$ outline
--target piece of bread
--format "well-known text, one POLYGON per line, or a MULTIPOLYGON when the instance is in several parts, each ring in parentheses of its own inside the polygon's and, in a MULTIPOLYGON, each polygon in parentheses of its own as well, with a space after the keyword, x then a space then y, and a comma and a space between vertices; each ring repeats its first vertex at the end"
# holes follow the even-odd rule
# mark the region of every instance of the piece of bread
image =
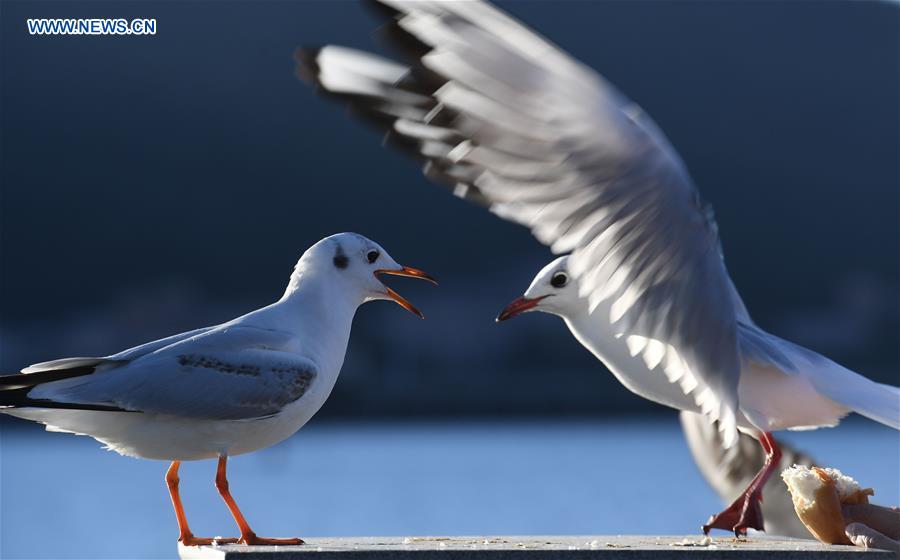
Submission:
POLYGON ((875 492, 870 488, 862 489, 853 478, 843 475, 839 470, 830 468, 808 467, 796 465, 784 470, 781 475, 791 494, 794 508, 799 518, 815 537, 823 543, 832 544, 851 544, 845 533, 846 522, 841 512, 841 505, 860 504, 868 503, 868 497, 875 492))

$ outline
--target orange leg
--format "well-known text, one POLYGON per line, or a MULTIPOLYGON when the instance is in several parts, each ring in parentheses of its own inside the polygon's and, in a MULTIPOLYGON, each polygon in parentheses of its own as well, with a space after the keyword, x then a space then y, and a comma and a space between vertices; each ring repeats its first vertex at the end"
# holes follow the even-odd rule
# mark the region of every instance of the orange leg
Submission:
MULTIPOLYGON (((180 461, 173 461, 167 471, 165 478, 173 505, 180 533, 178 541, 187 546, 210 545, 214 539, 210 538, 200 538, 194 537, 189 527, 179 493, 179 481, 178 472, 180 465, 180 461)), ((219 539, 215 542, 226 543, 236 543, 238 539, 219 539)))
POLYGON ((220 456, 218 463, 217 473, 215 481, 216 487, 231 513, 240 530, 241 536, 238 542, 249 545, 295 545, 304 544, 304 540, 297 538, 287 538, 283 539, 263 538, 259 537, 253 532, 230 493, 226 473, 227 456, 220 456))

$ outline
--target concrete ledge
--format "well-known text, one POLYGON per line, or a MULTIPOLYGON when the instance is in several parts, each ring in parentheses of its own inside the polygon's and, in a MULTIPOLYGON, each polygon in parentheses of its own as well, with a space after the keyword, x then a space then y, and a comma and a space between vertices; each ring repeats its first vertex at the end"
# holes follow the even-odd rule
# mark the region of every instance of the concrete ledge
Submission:
POLYGON ((378 537, 310 538, 303 546, 267 547, 252 547, 237 545, 194 547, 178 546, 182 560, 312 560, 321 554, 331 560, 561 560, 650 559, 654 560, 700 558, 707 560, 770 559, 774 560, 791 559, 816 560, 820 559, 895 558, 891 552, 866 550, 848 546, 827 546, 811 540, 797 540, 755 536, 739 541, 729 537, 717 537, 707 544, 697 535, 687 536, 560 536, 538 537, 378 537))

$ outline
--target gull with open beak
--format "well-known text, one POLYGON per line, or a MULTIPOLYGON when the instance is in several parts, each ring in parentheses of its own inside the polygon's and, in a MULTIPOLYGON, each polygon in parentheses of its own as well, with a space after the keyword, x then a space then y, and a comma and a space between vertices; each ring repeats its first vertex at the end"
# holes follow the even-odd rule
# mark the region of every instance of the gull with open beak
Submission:
POLYGON ((763 529, 759 501, 763 484, 778 464, 780 452, 770 431, 833 425, 852 410, 894 428, 900 428, 900 393, 897 388, 875 383, 811 351, 767 333, 753 323, 727 272, 712 209, 701 197, 679 155, 647 113, 598 74, 499 9, 482 1, 376 0, 387 20, 383 33, 404 59, 399 63, 370 53, 334 46, 298 51, 298 73, 332 97, 348 102, 356 113, 386 128, 386 143, 424 160, 426 176, 450 184, 455 195, 489 208, 494 214, 523 225, 560 257, 539 273, 524 297, 513 302, 499 317, 505 319, 527 311, 546 311, 563 317, 574 335, 630 390, 650 400, 680 409, 704 414, 721 431, 723 447, 734 447, 740 430, 759 440, 766 455, 765 466, 736 501, 703 525, 744 534, 750 528, 763 529))
POLYGON ((35 364, 16 374, 0 377, 0 412, 45 424, 48 430, 88 435, 123 455, 171 461, 166 477, 183 545, 211 544, 212 539, 196 537, 191 533, 178 491, 178 471, 181 460, 218 459, 215 485, 239 527, 240 537, 218 541, 252 544, 301 544, 301 539, 262 539, 253 532, 228 489, 226 458, 271 446, 292 435, 314 415, 328 398, 342 366, 354 316, 359 305, 372 300, 392 300, 423 319, 423 315, 409 302, 381 282, 380 275, 397 275, 437 282, 423 271, 397 264, 377 243, 355 233, 342 233, 325 238, 308 249, 298 261, 284 295, 278 301, 220 325, 185 332, 104 357, 76 357, 35 364))

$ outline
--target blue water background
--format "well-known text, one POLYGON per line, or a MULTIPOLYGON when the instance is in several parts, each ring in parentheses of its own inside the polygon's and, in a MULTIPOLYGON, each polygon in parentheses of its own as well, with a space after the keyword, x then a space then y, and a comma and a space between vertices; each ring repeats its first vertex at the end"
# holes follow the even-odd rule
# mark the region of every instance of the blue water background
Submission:
MULTIPOLYGON (((696 533, 699 524, 722 505, 700 476, 691 459, 675 416, 650 419, 502 422, 455 422, 313 423, 288 440, 272 448, 230 460, 231 488, 256 532, 265 536, 560 534, 667 534, 696 533)), ((89 438, 49 433, 6 423, 0 441, 0 557, 5 558, 174 558, 177 530, 163 479, 166 463, 119 457, 89 438)), ((839 467, 876 491, 880 503, 900 503, 900 443, 897 432, 859 419, 825 431, 782 433, 782 437, 828 465, 839 467)), ((198 535, 234 535, 233 523, 213 487, 214 462, 202 461, 182 465, 182 494, 193 531, 198 535)))

